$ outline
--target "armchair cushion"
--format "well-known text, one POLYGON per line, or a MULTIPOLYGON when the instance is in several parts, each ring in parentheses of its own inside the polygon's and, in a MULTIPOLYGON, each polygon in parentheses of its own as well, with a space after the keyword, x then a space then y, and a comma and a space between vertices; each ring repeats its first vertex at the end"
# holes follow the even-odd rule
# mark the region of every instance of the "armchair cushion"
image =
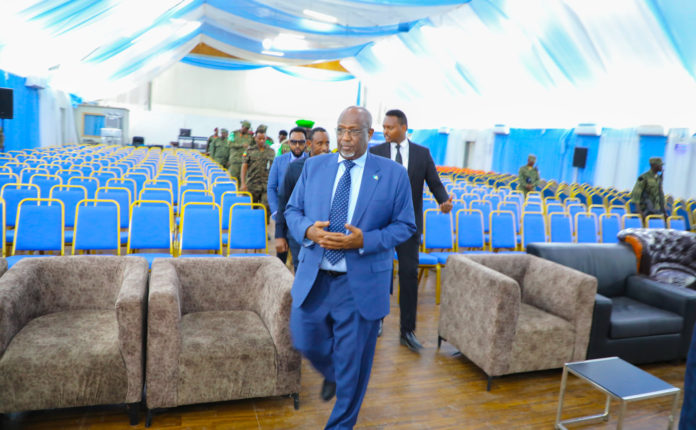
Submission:
POLYGON ((616 339, 621 338, 627 338, 665 334, 677 334, 682 330, 683 322, 683 318, 679 315, 640 302, 627 297, 623 296, 612 298, 612 309, 610 327, 610 338, 616 339))
POLYGON ((184 315, 181 320, 181 330, 182 348, 179 360, 179 379, 178 402, 184 404, 211 402, 243 398, 260 397, 275 390, 275 374, 268 370, 276 368, 275 357, 275 347, 272 339, 260 318, 252 311, 207 311, 184 315))

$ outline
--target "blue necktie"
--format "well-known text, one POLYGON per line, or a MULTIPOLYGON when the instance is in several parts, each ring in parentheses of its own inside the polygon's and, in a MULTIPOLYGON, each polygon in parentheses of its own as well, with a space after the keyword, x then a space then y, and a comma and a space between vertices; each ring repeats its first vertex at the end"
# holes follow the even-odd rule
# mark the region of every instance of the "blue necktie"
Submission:
MULTIPOLYGON (((345 232, 346 227, 351 187, 351 179, 350 170, 356 164, 350 160, 344 160, 345 170, 338 183, 334 196, 329 216, 329 226, 328 231, 333 232, 345 232)), ((325 256, 331 264, 335 264, 344 258, 344 250, 325 250, 325 256)))

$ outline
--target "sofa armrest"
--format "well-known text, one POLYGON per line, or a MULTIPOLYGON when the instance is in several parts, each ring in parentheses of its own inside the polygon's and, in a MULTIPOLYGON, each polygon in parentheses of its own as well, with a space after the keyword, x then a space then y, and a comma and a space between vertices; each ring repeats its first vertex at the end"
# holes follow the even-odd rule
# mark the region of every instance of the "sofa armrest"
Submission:
POLYGON ((13 337, 32 319, 41 314, 42 298, 39 292, 39 282, 34 265, 17 265, 0 277, 0 357, 2 356, 13 337))
POLYGON ((441 303, 438 335, 453 345, 491 376, 503 375, 509 367, 511 348, 514 338, 520 310, 521 293, 519 285, 511 278, 473 261, 462 255, 453 255, 448 258, 441 289, 441 303))
POLYGON ((626 296, 643 303, 675 313, 684 316, 696 313, 696 291, 655 281, 644 276, 630 276, 627 280, 626 296))
POLYGON ((570 322, 574 326, 575 338, 572 360, 577 361, 585 358, 589 341, 592 318, 597 288, 597 279, 586 274, 562 265, 530 255, 530 261, 523 280, 522 291, 522 302, 533 306, 570 322))
POLYGON ((256 273, 257 279, 254 284, 258 285, 254 302, 255 310, 268 330, 274 342, 281 366, 286 367, 278 370, 282 371, 291 371, 300 366, 300 355, 293 347, 289 324, 292 305, 291 289, 293 282, 293 276, 285 266, 277 259, 264 257, 264 261, 259 267, 256 273))
POLYGON ((125 257, 122 263, 121 283, 115 305, 117 321, 119 328, 119 347, 126 366, 128 377, 128 387, 126 395, 126 403, 135 403, 140 401, 142 397, 143 373, 143 347, 144 329, 143 325, 145 320, 145 297, 147 289, 148 275, 148 262, 142 257, 125 257))
POLYGON ((180 331, 181 311, 181 286, 174 266, 165 259, 157 259, 152 266, 150 278, 148 302, 147 343, 146 376, 147 392, 147 408, 177 407, 178 377, 178 363, 181 350, 181 335, 180 331))

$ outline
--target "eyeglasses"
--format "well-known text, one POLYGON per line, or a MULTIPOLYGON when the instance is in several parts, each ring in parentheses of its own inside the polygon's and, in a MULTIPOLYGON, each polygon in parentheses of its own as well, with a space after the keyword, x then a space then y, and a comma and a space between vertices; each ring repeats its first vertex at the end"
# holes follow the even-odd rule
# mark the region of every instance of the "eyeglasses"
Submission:
POLYGON ((349 129, 337 128, 336 131, 337 137, 341 137, 347 133, 352 137, 356 137, 360 136, 365 129, 366 128, 354 129, 349 129))
POLYGON ((306 142, 306 140, 289 140, 289 143, 292 144, 298 145, 299 144, 305 144, 306 142))

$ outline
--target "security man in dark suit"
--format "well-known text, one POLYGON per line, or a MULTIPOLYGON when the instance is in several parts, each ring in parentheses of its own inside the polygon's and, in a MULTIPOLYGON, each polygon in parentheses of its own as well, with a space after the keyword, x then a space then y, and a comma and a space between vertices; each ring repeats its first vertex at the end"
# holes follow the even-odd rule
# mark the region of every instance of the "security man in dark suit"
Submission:
POLYGON ((400 342, 414 352, 419 352, 423 347, 415 335, 418 288, 418 272, 420 240, 423 227, 423 188, 426 183, 440 205, 440 210, 444 213, 450 212, 452 208, 452 201, 438 175, 435 165, 428 148, 409 141, 406 136, 408 128, 406 115, 400 110, 387 111, 383 123, 383 130, 386 142, 375 146, 370 149, 373 154, 389 158, 406 167, 411 186, 417 231, 410 239, 396 247, 399 264, 399 279, 400 289, 399 300, 401 320, 400 335, 400 342))

